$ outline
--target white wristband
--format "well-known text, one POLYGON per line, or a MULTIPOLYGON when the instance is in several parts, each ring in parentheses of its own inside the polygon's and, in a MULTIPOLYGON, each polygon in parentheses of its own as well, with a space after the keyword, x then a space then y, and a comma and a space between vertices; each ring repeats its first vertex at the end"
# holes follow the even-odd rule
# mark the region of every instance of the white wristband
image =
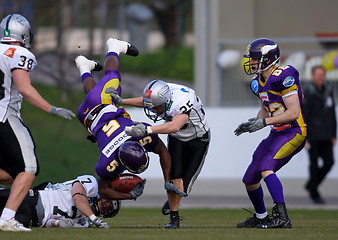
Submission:
POLYGON ((150 126, 147 126, 147 134, 152 134, 152 130, 150 126))
POLYGON ((94 221, 96 217, 93 213, 90 217, 89 215, 89 219, 92 221, 94 221))

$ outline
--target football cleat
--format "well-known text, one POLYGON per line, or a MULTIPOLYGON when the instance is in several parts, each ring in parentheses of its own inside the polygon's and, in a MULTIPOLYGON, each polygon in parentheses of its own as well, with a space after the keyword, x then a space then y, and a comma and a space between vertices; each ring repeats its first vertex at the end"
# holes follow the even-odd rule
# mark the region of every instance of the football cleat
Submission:
POLYGON ((170 213, 170 208, 168 200, 167 200, 162 207, 162 214, 165 215, 169 215, 170 213))
POLYGON ((114 52, 118 54, 122 53, 126 55, 134 56, 138 56, 139 52, 137 48, 133 45, 125 41, 119 40, 114 38, 110 38, 107 40, 108 52, 114 52))
POLYGON ((257 225, 257 228, 263 229, 274 228, 292 228, 292 224, 287 214, 286 209, 285 203, 275 203, 275 204, 272 210, 272 217, 269 221, 257 225))
POLYGON ((5 219, 0 218, 0 230, 7 231, 13 231, 15 232, 24 231, 28 232, 32 230, 31 229, 24 227, 23 224, 19 223, 18 221, 13 218, 8 220, 3 220, 5 219))
POLYGON ((138 56, 139 55, 139 51, 138 50, 134 45, 130 44, 128 47, 127 52, 126 50, 126 55, 134 56, 138 56))
POLYGON ((102 64, 100 62, 96 61, 93 62, 95 62, 95 66, 92 71, 101 71, 103 68, 102 64))
POLYGON ((180 222, 180 218, 178 214, 173 214, 171 213, 170 219, 168 224, 165 225, 165 228, 168 229, 175 229, 179 228, 180 222))
POLYGON ((256 228, 258 224, 263 224, 267 222, 270 218, 270 217, 268 214, 265 218, 261 219, 257 218, 255 213, 253 216, 253 217, 247 219, 246 221, 238 223, 237 226, 237 228, 256 228))
POLYGON ((75 60, 76 65, 79 70, 82 69, 88 70, 89 72, 92 71, 101 71, 103 69, 102 64, 97 61, 87 59, 85 56, 81 55, 80 55, 76 57, 75 60))

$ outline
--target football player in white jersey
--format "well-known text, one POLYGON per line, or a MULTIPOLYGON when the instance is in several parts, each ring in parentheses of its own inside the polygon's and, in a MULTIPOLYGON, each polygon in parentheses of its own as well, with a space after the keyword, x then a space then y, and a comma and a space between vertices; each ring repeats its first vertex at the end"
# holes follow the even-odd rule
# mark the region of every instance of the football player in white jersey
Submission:
MULTIPOLYGON (((147 117, 155 122, 164 119, 165 123, 155 126, 146 126, 141 123, 137 125, 125 128, 125 132, 129 135, 134 136, 142 136, 153 133, 164 134, 168 134, 168 149, 172 160, 171 177, 176 187, 186 193, 190 193, 193 184, 199 174, 204 163, 204 160, 207 153, 210 140, 210 129, 203 108, 202 102, 193 89, 181 85, 169 83, 159 80, 153 80, 144 88, 143 97, 122 99, 114 88, 108 88, 106 92, 110 93, 115 99, 116 103, 144 108, 147 117)), ((179 224, 180 220, 178 210, 181 198, 178 194, 168 192, 168 200, 164 205, 161 212, 166 215, 170 213, 170 222, 164 227, 169 228, 179 228, 179 224)))
MULTIPOLYGON (((30 190, 20 206, 15 217, 19 221, 23 223, 26 227, 32 226, 49 227, 61 227, 65 228, 78 227, 89 227, 92 225, 102 228, 109 228, 109 225, 98 217, 113 217, 119 212, 120 206, 120 201, 101 199, 98 195, 98 184, 96 178, 90 175, 84 175, 62 183, 51 184, 50 182, 41 184, 30 190)), ((0 208, 3 208, 9 193, 8 189, 4 189, 0 191, 0 208)))
POLYGON ((36 66, 37 62, 35 56, 28 50, 31 46, 32 38, 32 34, 29 22, 23 16, 16 14, 11 14, 4 18, 0 24, 0 130, 0 184, 12 184, 11 191, 6 206, 2 212, 0 220, 0 230, 11 231, 30 231, 30 229, 24 227, 14 219, 15 214, 19 206, 26 195, 32 183, 39 171, 38 161, 35 155, 35 147, 34 142, 27 127, 22 122, 20 114, 21 104, 23 98, 36 107, 53 115, 62 117, 68 119, 75 116, 70 110, 53 106, 44 99, 31 84, 28 73, 36 66))

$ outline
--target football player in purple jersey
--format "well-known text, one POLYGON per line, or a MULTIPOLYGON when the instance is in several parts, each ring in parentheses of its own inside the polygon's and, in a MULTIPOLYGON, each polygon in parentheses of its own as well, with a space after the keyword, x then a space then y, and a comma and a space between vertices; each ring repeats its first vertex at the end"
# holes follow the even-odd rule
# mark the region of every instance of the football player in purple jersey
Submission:
POLYGON ((241 123, 234 132, 238 136, 246 132, 252 133, 270 125, 271 131, 268 137, 261 142, 253 154, 252 161, 247 169, 243 179, 249 197, 254 207, 255 211, 254 216, 243 222, 237 224, 237 228, 291 228, 292 225, 287 213, 284 198, 282 185, 276 173, 279 169, 289 162, 294 155, 301 151, 305 144, 306 136, 306 125, 303 118, 303 94, 300 83, 298 71, 293 67, 289 65, 278 67, 276 65, 279 61, 280 57, 280 53, 278 45, 270 39, 263 38, 255 40, 249 44, 246 51, 243 56, 249 59, 243 65, 246 74, 250 75, 254 74, 250 84, 251 90, 261 102, 261 107, 256 117, 251 118, 246 122, 241 123), (263 178, 272 197, 274 204, 271 218, 267 213, 263 198, 263 191, 260 183, 263 178))
POLYGON ((147 151, 153 152, 159 155, 165 182, 165 189, 180 194, 184 194, 176 188, 170 179, 171 163, 170 155, 166 147, 157 134, 150 134, 140 137, 132 137, 127 135, 124 130, 126 126, 132 126, 136 124, 131 120, 129 115, 123 107, 116 107, 114 100, 109 93, 105 93, 107 88, 114 87, 121 95, 121 77, 119 73, 119 55, 124 54, 134 56, 138 56, 138 51, 134 46, 127 42, 111 38, 107 39, 108 52, 105 60, 104 67, 105 74, 97 83, 91 74, 92 70, 100 70, 100 64, 83 56, 78 56, 75 60, 76 65, 80 72, 86 97, 78 109, 78 119, 92 135, 97 143, 101 153, 96 166, 96 172, 100 178, 98 182, 99 186, 99 193, 102 198, 118 200, 127 199, 135 199, 143 193, 145 182, 136 186, 131 192, 127 193, 118 192, 111 187, 111 181, 119 175, 125 170, 135 173, 140 173, 147 169, 149 161, 147 151))

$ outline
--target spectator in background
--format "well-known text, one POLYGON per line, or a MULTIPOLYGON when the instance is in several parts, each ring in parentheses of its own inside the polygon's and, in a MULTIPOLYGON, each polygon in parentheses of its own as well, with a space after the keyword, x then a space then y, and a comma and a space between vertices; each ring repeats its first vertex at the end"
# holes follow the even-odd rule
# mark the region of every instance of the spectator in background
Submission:
POLYGON ((333 156, 333 147, 336 142, 336 122, 335 105, 332 88, 327 84, 325 82, 326 70, 321 66, 315 66, 312 70, 312 82, 309 84, 304 93, 304 115, 308 128, 308 137, 310 161, 310 165, 309 169, 310 175, 309 179, 306 184, 305 187, 314 203, 319 204, 325 203, 318 191, 319 186, 333 165, 334 161, 333 156), (319 156, 324 163, 319 167, 318 160, 319 156))

